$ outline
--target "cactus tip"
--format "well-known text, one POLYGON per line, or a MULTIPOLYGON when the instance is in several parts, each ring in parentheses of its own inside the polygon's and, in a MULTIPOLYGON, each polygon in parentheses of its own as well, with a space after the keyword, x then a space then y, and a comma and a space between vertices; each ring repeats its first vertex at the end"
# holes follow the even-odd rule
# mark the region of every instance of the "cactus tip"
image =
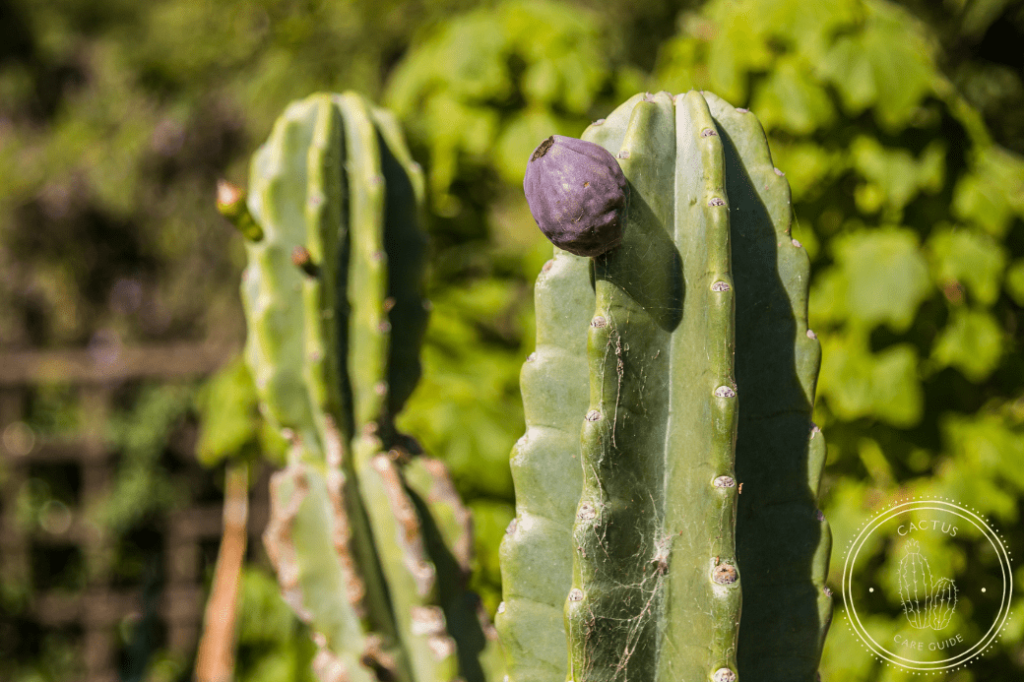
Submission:
POLYGON ((241 232, 246 239, 255 242, 260 241, 263 237, 263 231, 250 214, 246 205, 246 195, 243 189, 221 178, 217 183, 216 205, 219 212, 241 232))
POLYGON ((242 189, 236 185, 224 179, 217 180, 217 202, 218 208, 229 206, 234 204, 245 197, 242 189))

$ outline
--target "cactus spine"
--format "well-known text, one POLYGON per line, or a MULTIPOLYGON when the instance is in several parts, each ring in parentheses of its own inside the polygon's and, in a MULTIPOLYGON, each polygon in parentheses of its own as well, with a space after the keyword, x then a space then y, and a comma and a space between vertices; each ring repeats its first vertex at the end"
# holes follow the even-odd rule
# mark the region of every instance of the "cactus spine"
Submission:
POLYGON ((581 136, 613 153, 630 184, 621 246, 591 260, 558 251, 537 281, 538 352, 524 366, 522 381, 528 431, 511 455, 517 495, 517 518, 501 547, 506 606, 497 623, 508 653, 511 682, 563 676, 575 682, 625 680, 814 681, 832 604, 824 587, 831 542, 828 526, 816 507, 825 442, 810 420, 820 349, 806 319, 809 259, 790 233, 789 185, 773 166, 762 129, 751 113, 733 108, 708 92, 674 96, 637 94, 581 136), (549 643, 538 652, 530 645, 539 639, 549 643), (561 661, 552 649, 565 640, 561 661), (553 616, 561 601, 564 622, 553 616))
POLYGON ((441 462, 419 455, 416 443, 396 431, 392 420, 414 388, 420 372, 418 353, 426 322, 426 304, 421 295, 426 242, 419 229, 424 182, 391 115, 354 94, 318 95, 290 104, 251 163, 249 198, 225 184, 219 193, 218 208, 246 235, 249 264, 243 275, 242 295, 249 327, 245 356, 254 376, 264 413, 291 441, 288 466, 272 480, 272 517, 264 539, 287 601, 312 626, 319 649, 314 664, 322 680, 444 682, 459 678, 481 682, 500 664, 496 641, 473 596, 464 590, 471 554, 469 519, 441 462))

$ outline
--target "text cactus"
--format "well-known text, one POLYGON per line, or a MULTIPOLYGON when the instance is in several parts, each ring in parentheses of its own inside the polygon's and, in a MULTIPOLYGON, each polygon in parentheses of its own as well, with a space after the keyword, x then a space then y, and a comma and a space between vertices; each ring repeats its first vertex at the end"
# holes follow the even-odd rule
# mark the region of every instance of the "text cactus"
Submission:
POLYGON ((290 105, 252 161, 247 202, 239 189, 221 186, 218 205, 246 236, 249 264, 243 275, 242 294, 249 330, 244 354, 256 383, 263 413, 292 443, 287 467, 272 480, 272 517, 264 539, 286 599, 311 626, 319 649, 314 665, 322 680, 361 682, 482 682, 497 675, 501 664, 496 639, 474 596, 465 591, 471 557, 469 515, 456 494, 443 464, 420 454, 415 442, 396 431, 393 420, 417 382, 420 371, 418 355, 427 317, 421 290, 426 243, 419 227, 424 185, 393 116, 353 93, 315 95, 290 105))
POLYGON ((829 528, 816 503, 825 453, 823 436, 810 420, 821 349, 807 322, 808 256, 790 233, 792 218, 788 183, 773 165, 761 125, 749 111, 734 108, 710 93, 637 95, 585 131, 583 141, 601 146, 620 167, 627 184, 620 245, 589 260, 557 248, 536 281, 537 349, 524 366, 521 380, 528 429, 511 454, 518 513, 501 546, 504 602, 496 622, 508 656, 510 682, 539 682, 562 678, 576 682, 711 680, 718 682, 813 682, 833 607, 826 583, 831 543, 829 528))

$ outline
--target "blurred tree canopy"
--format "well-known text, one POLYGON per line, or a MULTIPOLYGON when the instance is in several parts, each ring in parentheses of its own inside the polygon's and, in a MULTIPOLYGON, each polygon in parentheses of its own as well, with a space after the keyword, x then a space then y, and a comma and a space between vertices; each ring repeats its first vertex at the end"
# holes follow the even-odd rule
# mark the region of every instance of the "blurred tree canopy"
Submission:
MULTIPOLYGON (((635 91, 706 89, 756 113, 768 132, 776 164, 791 182, 799 238, 812 257, 811 323, 824 345, 816 418, 830 443, 824 506, 837 540, 833 563, 841 565, 841 545, 879 501, 900 490, 967 500, 1002 526, 1012 547, 1024 542, 1019 521, 1024 484, 1024 365, 1020 351, 1024 306, 1024 6, 1022 0, 832 0, 588 1, 348 0, 160 0, 0 0, 0 306, 0 347, 74 346, 114 335, 127 343, 183 338, 242 339, 237 284, 244 257, 239 241, 212 210, 214 181, 222 175, 243 183, 249 158, 287 102, 316 90, 358 89, 396 111, 429 178, 432 267, 428 291, 434 307, 424 352, 425 375, 400 424, 451 466, 459 488, 477 514, 478 587, 492 611, 500 598, 496 549, 514 502, 507 455, 523 428, 517 372, 533 345, 532 281, 551 251, 529 217, 520 189, 524 162, 537 143, 552 132, 574 136, 635 91)), ((261 429, 245 374, 233 366, 205 389, 199 404, 209 416, 199 452, 208 464, 274 447, 261 429)), ((823 667, 828 680, 904 680, 865 655, 837 616, 823 667)), ((1012 619, 999 647, 956 677, 959 682, 1020 676, 1024 615, 1012 619)), ((262 577, 246 577, 245 607, 272 609, 262 577)), ((247 642, 287 640, 290 625, 258 634, 258 621, 244 620, 247 642)), ((304 651, 290 648, 282 669, 304 651)))

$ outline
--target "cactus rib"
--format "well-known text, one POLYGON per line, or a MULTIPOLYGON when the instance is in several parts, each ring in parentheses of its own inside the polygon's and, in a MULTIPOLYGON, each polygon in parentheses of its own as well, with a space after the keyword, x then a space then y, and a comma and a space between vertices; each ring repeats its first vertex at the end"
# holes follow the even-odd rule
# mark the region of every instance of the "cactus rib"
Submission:
POLYGON ((739 669, 756 671, 758 681, 814 680, 832 613, 832 599, 826 588, 831 548, 830 526, 818 510, 819 488, 826 455, 824 436, 811 420, 821 355, 820 344, 806 322, 810 258, 790 232, 793 218, 790 190, 783 173, 774 167, 763 129, 753 114, 735 109, 711 93, 703 93, 723 137, 727 166, 738 171, 726 174, 733 224, 733 266, 736 279, 736 375, 744 400, 739 419, 736 460, 737 479, 746 483, 748 493, 740 497, 737 522, 737 557, 744 570, 743 626, 740 630, 739 669))

